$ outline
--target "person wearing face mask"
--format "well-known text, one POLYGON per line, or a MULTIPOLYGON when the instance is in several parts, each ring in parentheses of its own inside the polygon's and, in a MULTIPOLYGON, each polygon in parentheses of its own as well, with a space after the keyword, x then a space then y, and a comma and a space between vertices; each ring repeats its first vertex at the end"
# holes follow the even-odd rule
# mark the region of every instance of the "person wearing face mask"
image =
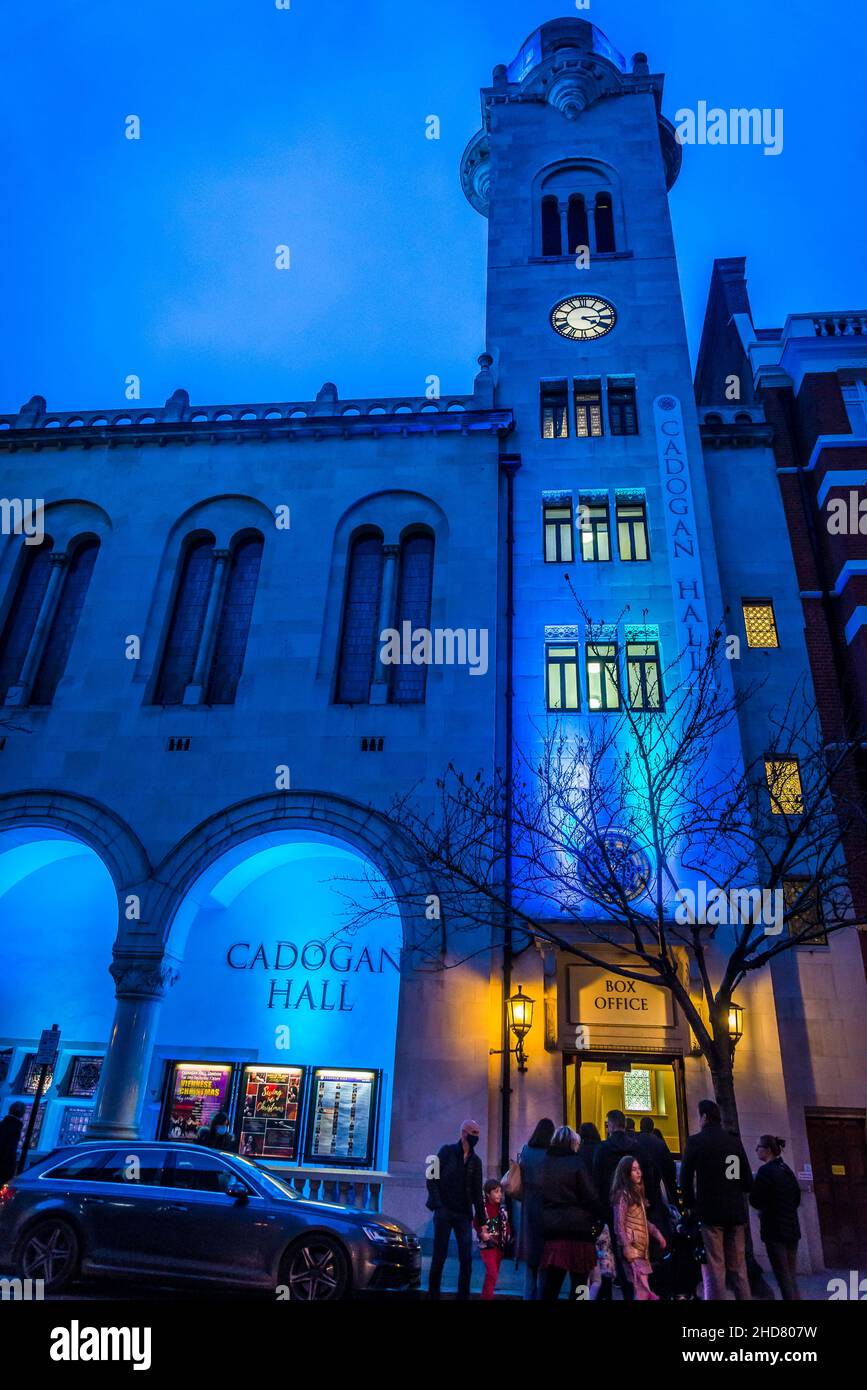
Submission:
POLYGON ((436 1157, 434 1176, 427 1179, 428 1197, 426 1206, 433 1212, 434 1235, 432 1260, 429 1275, 428 1298, 439 1299, 442 1273, 447 1255, 452 1231, 456 1238, 459 1262, 458 1300, 469 1300, 472 1264, 472 1233, 474 1216, 480 1228, 486 1224, 482 1163, 475 1150, 480 1138, 480 1127, 474 1120, 465 1120, 458 1143, 442 1145, 436 1157))
POLYGON ((221 1110, 214 1115, 209 1124, 201 1127, 198 1132, 196 1142, 201 1145, 220 1150, 230 1150, 232 1146, 232 1137, 229 1131, 229 1118, 227 1112, 221 1110))

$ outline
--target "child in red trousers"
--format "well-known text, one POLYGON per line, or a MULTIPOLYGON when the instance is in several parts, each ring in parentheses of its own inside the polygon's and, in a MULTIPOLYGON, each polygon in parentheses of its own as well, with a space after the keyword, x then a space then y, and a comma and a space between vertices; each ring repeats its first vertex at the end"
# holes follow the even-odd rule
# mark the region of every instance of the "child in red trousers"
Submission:
POLYGON ((486 1221, 484 1225, 475 1222, 479 1242, 481 1257, 485 1267, 485 1275, 481 1297, 485 1301, 493 1299, 503 1257, 511 1238, 509 1219, 503 1200, 503 1192, 500 1179, 488 1179, 484 1185, 486 1221))

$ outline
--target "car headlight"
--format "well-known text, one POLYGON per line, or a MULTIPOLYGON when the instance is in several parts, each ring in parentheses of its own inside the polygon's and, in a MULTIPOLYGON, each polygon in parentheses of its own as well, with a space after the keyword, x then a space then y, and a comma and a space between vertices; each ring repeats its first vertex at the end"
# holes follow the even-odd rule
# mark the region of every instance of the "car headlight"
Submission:
POLYGON ((395 1229, 382 1226, 363 1226, 364 1233, 372 1243, 382 1245, 391 1244, 403 1245, 403 1234, 395 1229))

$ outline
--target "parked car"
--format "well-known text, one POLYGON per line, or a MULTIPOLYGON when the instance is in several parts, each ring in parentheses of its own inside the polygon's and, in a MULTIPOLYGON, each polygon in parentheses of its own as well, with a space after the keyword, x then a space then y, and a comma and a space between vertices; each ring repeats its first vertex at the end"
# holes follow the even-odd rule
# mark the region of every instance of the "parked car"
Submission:
POLYGON ((104 1142, 84 1142, 45 1156, 0 1189, 0 1269, 12 1268, 18 1277, 44 1281, 45 1293, 59 1292, 75 1278, 111 1274, 142 1280, 260 1288, 280 1297, 301 1300, 338 1300, 353 1291, 416 1289, 421 1281, 420 1240, 402 1224, 379 1214, 302 1198, 283 1180, 249 1159, 177 1142, 104 1142))

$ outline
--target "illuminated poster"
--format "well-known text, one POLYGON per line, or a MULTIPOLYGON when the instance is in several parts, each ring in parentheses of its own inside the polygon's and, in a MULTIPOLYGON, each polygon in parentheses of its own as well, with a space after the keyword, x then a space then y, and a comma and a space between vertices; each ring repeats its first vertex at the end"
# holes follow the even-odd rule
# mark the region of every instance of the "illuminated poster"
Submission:
MULTIPOLYGON (((27 1053, 25 1060, 25 1073, 22 1091, 28 1094, 35 1095, 37 1088, 42 1067, 35 1062, 36 1053, 27 1053)), ((53 1071, 50 1067, 46 1073, 43 1094, 46 1094, 51 1087, 53 1080, 53 1071)))
POLYGON ((163 1138, 194 1141, 201 1127, 207 1125, 218 1111, 228 1109, 230 1086, 233 1068, 227 1064, 195 1063, 175 1063, 172 1071, 163 1138))
POLYGON ((348 1166, 368 1166, 372 1165, 375 1130, 375 1104, 378 1075, 375 1071, 347 1070, 332 1068, 317 1068, 313 1075, 313 1091, 305 1160, 312 1163, 331 1163, 348 1166))
POLYGON ((293 1160, 298 1156, 298 1120, 305 1071, 299 1067, 271 1067, 247 1066, 244 1072, 239 1139, 239 1153, 247 1157, 284 1160, 293 1160))
POLYGON ((93 1098, 98 1087, 103 1061, 102 1056, 76 1056, 73 1060, 72 1070, 68 1090, 70 1096, 82 1098, 93 1098))
POLYGON ((58 1134, 57 1143, 58 1147, 76 1144, 86 1137, 86 1133, 93 1114, 93 1107, 67 1106, 63 1111, 58 1134))

